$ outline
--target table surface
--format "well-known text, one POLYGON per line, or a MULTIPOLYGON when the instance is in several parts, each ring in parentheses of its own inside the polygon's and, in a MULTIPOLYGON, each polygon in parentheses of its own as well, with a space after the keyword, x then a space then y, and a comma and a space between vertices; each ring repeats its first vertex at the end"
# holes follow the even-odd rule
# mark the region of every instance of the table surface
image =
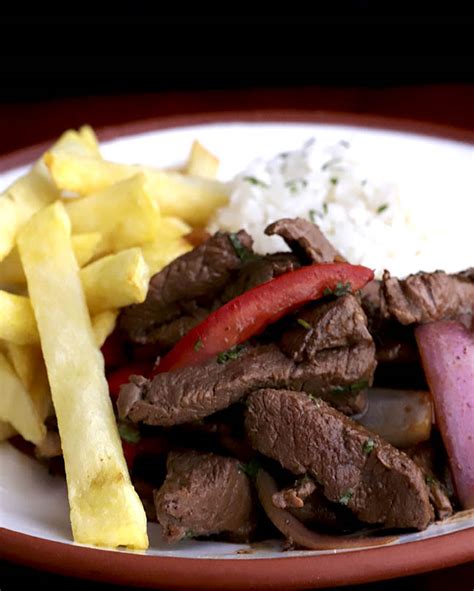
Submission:
MULTIPOLYGON (((448 125, 463 130, 474 131, 474 84, 430 84, 429 85, 379 86, 364 87, 358 86, 317 86, 274 88, 228 89, 220 91, 164 92, 135 95, 127 94, 108 96, 73 97, 37 102, 13 102, 0 104, 0 156, 31 145, 55 139, 64 129, 88 123, 98 129, 137 120, 182 115, 217 112, 294 109, 303 111, 312 110, 377 115, 448 125)), ((394 591, 402 588, 406 590, 444 590, 454 588, 458 591, 474 590, 474 563, 422 575, 345 589, 378 591, 383 589, 394 591)), ((39 587, 65 583, 69 589, 90 588, 90 583, 47 574, 0 561, 0 590, 19 589, 23 583, 33 583, 39 587)), ((93 588, 110 589, 109 585, 99 585, 93 588)))

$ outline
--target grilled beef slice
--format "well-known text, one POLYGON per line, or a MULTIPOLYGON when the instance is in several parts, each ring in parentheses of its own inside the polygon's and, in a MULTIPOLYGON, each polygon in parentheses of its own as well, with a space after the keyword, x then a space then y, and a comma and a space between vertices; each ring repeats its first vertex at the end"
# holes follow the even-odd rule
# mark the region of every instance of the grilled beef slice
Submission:
POLYGON ((363 393, 358 394, 353 390, 371 385, 375 366, 375 347, 366 326, 366 318, 356 299, 350 294, 331 301, 314 303, 301 312, 293 321, 293 325, 281 337, 281 350, 276 344, 248 346, 234 359, 220 364, 218 359, 213 359, 201 365, 159 374, 151 381, 138 377, 132 377, 130 383, 122 387, 118 402, 120 416, 136 422, 143 422, 152 425, 172 426, 201 419, 227 407, 241 399, 255 389, 264 388, 288 389, 307 392, 322 397, 347 414, 354 414, 363 410, 366 401, 363 393), (308 324, 303 327, 299 322, 301 315, 308 324))
POLYGON ((448 274, 442 271, 437 271, 430 273, 422 272, 408 276, 405 280, 392 277, 389 272, 385 271, 381 282, 373 281, 362 289, 362 304, 369 319, 369 329, 373 332, 381 332, 386 326, 386 320, 395 321, 403 325, 409 325, 417 323, 424 323, 444 319, 453 319, 472 313, 474 305, 474 269, 469 269, 463 272, 455 274, 448 274))
POLYGON ((295 482, 293 486, 284 489, 273 495, 272 499, 275 506, 281 509, 287 510, 307 527, 335 531, 349 531, 362 525, 344 505, 329 502, 322 492, 321 487, 307 475, 295 482))
POLYGON ((265 233, 270 236, 274 235, 278 235, 282 237, 290 248, 304 264, 338 261, 344 261, 344 259, 326 238, 317 225, 301 218, 296 218, 292 219, 286 218, 277 221, 271 224, 266 228, 265 233))
POLYGON ((321 400, 312 400, 303 392, 286 391, 267 389, 252 393, 247 400, 246 430, 251 444, 261 453, 279 462, 283 467, 297 475, 308 473, 320 484, 327 499, 347 506, 361 521, 375 524, 379 523, 389 527, 425 529, 433 518, 428 492, 421 469, 406 455, 363 428, 321 400))
POLYGON ((298 362, 307 361, 317 361, 318 354, 324 350, 351 346, 363 343, 369 347, 373 347, 373 341, 367 327, 367 319, 363 310, 354 296, 348 294, 331 301, 312 303, 298 313, 292 326, 282 336, 280 342, 281 349, 291 358, 298 362))
POLYGON ((251 252, 252 240, 245 231, 241 231, 236 235, 217 233, 200 246, 176 259, 161 271, 152 277, 145 302, 127 307, 121 314, 120 325, 131 340, 141 344, 152 343, 161 338, 160 329, 162 325, 183 317, 187 318, 187 330, 202 321, 202 313, 197 308, 208 308, 202 302, 196 306, 195 300, 204 299, 206 304, 211 305, 212 301, 226 286, 235 272, 242 267, 242 258, 235 246, 236 240, 245 252, 251 252))
POLYGON ((229 284, 224 291, 221 300, 224 303, 259 285, 267 282, 284 273, 298 269, 300 265, 296 256, 291 253, 275 253, 270 255, 250 257, 249 260, 245 261, 237 276, 235 281, 229 284))
POLYGON ((430 499, 435 509, 437 517, 442 520, 452 515, 453 509, 451 502, 449 498, 447 489, 438 477, 438 472, 436 464, 435 451, 429 442, 424 442, 406 450, 406 452, 417 465, 419 465, 423 472, 429 489, 430 499))
POLYGON ((316 361, 296 363, 290 359, 274 344, 249 347, 241 352, 238 358, 220 364, 215 358, 199 366, 187 367, 156 375, 152 381, 139 376, 132 376, 129 383, 121 387, 118 403, 119 417, 152 425, 171 426, 201 419, 227 407, 241 399, 254 390, 267 387, 299 390, 325 397, 340 408, 350 413, 360 412, 365 401, 351 392, 351 386, 361 381, 371 383, 374 366, 373 346, 363 343, 353 346, 321 351, 316 361))
POLYGON ((239 461, 210 453, 200 453, 193 451, 186 452, 170 452, 167 462, 167 476, 162 486, 153 493, 157 518, 163 529, 165 538, 170 542, 175 542, 187 536, 193 537, 224 533, 232 540, 242 542, 248 540, 255 526, 252 491, 249 479, 239 467, 239 461))

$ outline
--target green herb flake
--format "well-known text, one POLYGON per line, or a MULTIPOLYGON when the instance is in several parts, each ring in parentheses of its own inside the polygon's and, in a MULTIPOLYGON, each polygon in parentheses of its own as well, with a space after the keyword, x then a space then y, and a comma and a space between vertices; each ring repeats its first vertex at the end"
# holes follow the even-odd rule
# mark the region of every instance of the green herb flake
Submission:
POLYGON ((244 179, 243 180, 253 185, 258 186, 263 188, 267 188, 270 186, 261 180, 253 176, 246 176, 242 178, 244 179))
POLYGON ((290 192, 294 194, 298 192, 307 186, 308 183, 306 179, 300 178, 296 178, 298 179, 292 179, 285 182, 285 186, 289 189, 290 192))
POLYGON ((332 177, 330 178, 330 182, 333 186, 337 185, 337 184, 339 180, 337 177, 332 177))
POLYGON ((244 473, 251 478, 255 478, 258 472, 261 468, 261 463, 257 458, 253 458, 248 462, 243 464, 239 464, 240 471, 244 473))
POLYGON ((363 453, 366 455, 370 455, 375 448, 376 447, 376 443, 373 439, 369 438, 364 442, 363 447, 363 453))
POLYGON ((314 224, 316 223, 316 215, 317 213, 315 209, 310 209, 308 213, 310 221, 314 224))
POLYGON ((325 215, 328 213, 328 205, 325 201, 323 204, 323 211, 325 215))
POLYGON ((362 380, 346 386, 336 386, 331 390, 331 394, 354 393, 358 392, 368 387, 369 385, 368 380, 362 380))
POLYGON ((139 442, 141 437, 140 433, 137 427, 127 422, 121 421, 118 424, 118 429, 121 439, 127 442, 135 444, 139 442))
POLYGON ((223 364, 231 360, 234 360, 238 358, 242 350, 245 348, 244 345, 238 345, 224 352, 220 353, 217 357, 217 361, 219 364, 223 364))
POLYGON ((437 483, 437 479, 432 475, 430 474, 426 474, 425 476, 425 480, 426 484, 431 485, 435 484, 437 483))
POLYGON ((342 495, 343 496, 339 499, 339 503, 345 506, 347 506, 349 502, 353 496, 353 491, 349 489, 342 495))
POLYGON ((194 350, 197 352, 203 348, 203 343, 201 338, 198 338, 195 343, 194 346, 194 350))
POLYGON ((334 291, 334 295, 338 296, 338 297, 351 293, 351 283, 347 281, 344 285, 342 282, 338 282, 334 291))
POLYGON ((195 533, 191 530, 187 530, 182 539, 190 539, 195 537, 195 533))
POLYGON ((326 171, 327 170, 331 167, 341 162, 341 158, 333 158, 323 164, 321 168, 322 171, 326 171))
POLYGON ((377 208, 377 214, 380 214, 387 210, 389 206, 390 205, 386 203, 381 205, 377 208))
POLYGON ((307 330, 311 330, 312 328, 311 324, 302 318, 298 318, 297 321, 298 324, 307 330))
POLYGON ((242 243, 236 233, 229 233, 229 239, 234 249, 236 254, 242 262, 247 262, 259 258, 258 256, 245 246, 242 243))

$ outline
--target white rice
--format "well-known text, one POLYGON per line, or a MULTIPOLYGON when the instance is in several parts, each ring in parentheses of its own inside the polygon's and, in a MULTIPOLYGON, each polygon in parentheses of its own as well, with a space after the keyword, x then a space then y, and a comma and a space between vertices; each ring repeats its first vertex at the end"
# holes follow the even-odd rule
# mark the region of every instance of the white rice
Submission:
POLYGON ((370 170, 357 161, 350 145, 343 140, 335 145, 320 145, 314 140, 309 140, 301 149, 278 155, 267 161, 260 159, 253 162, 231 182, 231 195, 229 204, 217 212, 209 226, 210 231, 222 230, 236 231, 243 227, 254 237, 256 251, 262 253, 286 250, 281 238, 264 236, 264 229, 270 223, 282 217, 303 217, 316 223, 336 248, 351 262, 373 268, 379 277, 385 268, 400 277, 416 271, 452 267, 452 252, 449 263, 436 224, 425 215, 420 216, 416 209, 407 206, 410 200, 402 202, 396 182, 385 179, 378 179, 376 170, 370 170))

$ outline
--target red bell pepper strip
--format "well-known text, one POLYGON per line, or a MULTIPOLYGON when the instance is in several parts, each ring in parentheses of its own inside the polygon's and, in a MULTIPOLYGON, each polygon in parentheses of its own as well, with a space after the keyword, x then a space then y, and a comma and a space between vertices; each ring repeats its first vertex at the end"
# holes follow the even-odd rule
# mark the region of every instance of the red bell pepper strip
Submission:
POLYGON ((105 367, 107 368, 118 367, 124 364, 127 359, 125 352, 123 339, 114 331, 106 340, 101 349, 104 359, 105 367))
POLYGON ((122 437, 122 445, 124 454, 129 470, 133 468, 136 458, 143 455, 162 456, 168 453, 170 446, 169 442, 165 437, 159 436, 147 436, 141 438, 137 443, 128 441, 122 437))
POLYGON ((359 290, 368 282, 373 279, 373 271, 365 267, 343 263, 324 263, 311 265, 283 274, 272 280, 256 287, 233 299, 212 313, 201 323, 185 335, 154 369, 153 374, 169 371, 184 367, 198 365, 213 357, 222 353, 260 333, 268 326, 310 301, 318 299, 329 293, 340 293, 359 290))
POLYGON ((107 379, 109 387, 109 391, 112 398, 116 400, 118 397, 121 385, 128 383, 130 375, 147 375, 150 371, 151 367, 150 363, 140 361, 127 366, 123 367, 108 375, 107 379))

